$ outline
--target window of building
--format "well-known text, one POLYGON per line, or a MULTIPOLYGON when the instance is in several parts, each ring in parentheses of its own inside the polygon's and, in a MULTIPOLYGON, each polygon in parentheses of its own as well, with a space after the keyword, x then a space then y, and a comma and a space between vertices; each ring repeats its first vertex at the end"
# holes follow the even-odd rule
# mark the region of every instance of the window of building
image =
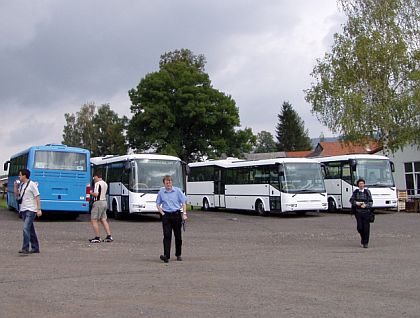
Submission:
POLYGON ((410 195, 420 195, 420 161, 416 161, 418 162, 410 162, 404 163, 405 173, 405 178, 407 194, 410 195))

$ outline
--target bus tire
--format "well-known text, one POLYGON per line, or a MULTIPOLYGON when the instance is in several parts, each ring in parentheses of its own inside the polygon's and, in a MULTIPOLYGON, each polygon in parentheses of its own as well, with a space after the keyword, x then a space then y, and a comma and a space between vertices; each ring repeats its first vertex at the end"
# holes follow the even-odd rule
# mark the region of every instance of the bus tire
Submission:
POLYGON ((210 206, 208 201, 207 198, 204 198, 203 201, 202 210, 204 211, 208 211, 210 210, 210 206))
POLYGON ((328 212, 336 212, 337 210, 336 204, 334 200, 331 198, 329 198, 328 201, 328 212))
POLYGON ((112 213, 114 216, 115 220, 121 220, 123 217, 123 213, 118 212, 117 204, 118 203, 114 200, 112 204, 112 213))
POLYGON ((269 212, 265 211, 263 203, 261 200, 257 200, 255 204, 255 210, 258 215, 262 216, 266 216, 269 214, 267 213, 269 212))

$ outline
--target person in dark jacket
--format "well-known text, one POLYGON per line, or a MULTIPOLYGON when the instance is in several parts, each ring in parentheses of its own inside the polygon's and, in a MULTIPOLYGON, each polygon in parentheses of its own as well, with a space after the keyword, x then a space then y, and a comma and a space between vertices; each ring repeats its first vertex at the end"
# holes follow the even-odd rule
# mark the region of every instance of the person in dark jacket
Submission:
POLYGON ((361 237, 361 243, 364 248, 368 248, 370 232, 370 223, 373 211, 371 210, 373 202, 371 194, 369 190, 365 186, 365 181, 362 177, 356 181, 358 188, 354 191, 350 200, 352 206, 352 210, 355 215, 357 222, 357 230, 361 237))

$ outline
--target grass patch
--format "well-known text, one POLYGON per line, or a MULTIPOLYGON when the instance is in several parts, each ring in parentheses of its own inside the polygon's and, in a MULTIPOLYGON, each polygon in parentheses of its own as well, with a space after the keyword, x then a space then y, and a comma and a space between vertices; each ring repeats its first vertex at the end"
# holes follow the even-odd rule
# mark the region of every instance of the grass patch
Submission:
POLYGON ((0 197, 0 207, 2 208, 6 208, 7 210, 7 206, 6 199, 1 197, 0 197))

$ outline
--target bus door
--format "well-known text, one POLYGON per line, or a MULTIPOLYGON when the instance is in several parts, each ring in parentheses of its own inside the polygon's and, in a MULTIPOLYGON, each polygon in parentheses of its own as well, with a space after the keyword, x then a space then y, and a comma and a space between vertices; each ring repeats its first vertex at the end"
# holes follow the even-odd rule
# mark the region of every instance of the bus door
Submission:
POLYGON ((342 187, 341 191, 342 195, 342 208, 351 208, 351 205, 349 201, 352 195, 353 189, 352 170, 349 162, 344 162, 342 165, 342 187))
POLYGON ((224 169, 217 167, 215 167, 214 174, 214 191, 215 203, 215 207, 224 207, 226 206, 225 201, 225 173, 226 173, 224 169))

